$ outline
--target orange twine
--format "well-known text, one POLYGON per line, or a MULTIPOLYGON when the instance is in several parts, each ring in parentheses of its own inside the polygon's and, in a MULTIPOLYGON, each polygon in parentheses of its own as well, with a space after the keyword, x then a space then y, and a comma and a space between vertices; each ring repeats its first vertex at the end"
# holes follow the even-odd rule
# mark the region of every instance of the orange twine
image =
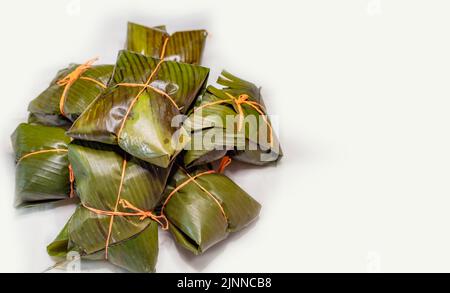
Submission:
POLYGON ((116 86, 137 87, 142 87, 142 88, 131 102, 126 112, 122 122, 117 133, 117 139, 119 139, 121 133, 124 127, 126 121, 133 107, 139 98, 144 92, 148 88, 164 96, 179 110, 181 109, 176 103, 173 98, 163 91, 156 88, 150 85, 151 82, 154 77, 159 69, 161 65, 165 60, 164 59, 165 54, 167 45, 170 37, 165 37, 163 45, 161 50, 160 59, 161 59, 157 64, 144 84, 134 83, 120 83, 116 86))
POLYGON ((262 117, 265 123, 269 129, 269 142, 271 147, 273 147, 273 132, 271 124, 269 122, 263 106, 259 103, 249 100, 249 95, 243 94, 236 98, 230 94, 225 92, 225 93, 230 99, 220 100, 213 102, 207 103, 194 109, 194 112, 209 106, 222 104, 227 103, 234 103, 239 116, 238 127, 238 131, 241 131, 243 126, 244 114, 242 106, 244 104, 249 106, 256 110, 262 117))
POLYGON ((107 88, 104 84, 92 78, 80 76, 92 67, 93 63, 95 63, 99 58, 93 58, 75 68, 73 71, 61 79, 56 82, 60 86, 65 86, 62 95, 61 95, 59 104, 60 112, 65 117, 64 106, 67 94, 71 86, 79 79, 87 80, 92 82, 102 87, 103 88, 107 88))
MULTIPOLYGON (((126 167, 127 163, 126 159, 123 160, 121 175, 121 178, 118 191, 117 197, 114 210, 115 214, 117 212, 118 206, 120 202, 120 198, 123 185, 126 167)), ((105 252, 105 257, 107 260, 108 256, 108 249, 111 236, 112 232, 112 227, 114 220, 114 214, 112 214, 110 220, 108 234, 106 241, 105 252)))
POLYGON ((192 182, 199 186, 204 192, 214 200, 219 207, 223 216, 227 219, 224 209, 218 199, 196 181, 197 178, 208 174, 218 173, 222 173, 225 168, 231 163, 231 159, 227 156, 222 159, 222 160, 217 171, 213 170, 206 171, 193 176, 189 175, 185 170, 183 170, 189 178, 174 189, 167 197, 161 209, 160 215, 156 215, 149 211, 144 211, 136 207, 126 200, 120 198, 123 186, 126 167, 127 163, 126 159, 123 160, 121 179, 117 196, 115 207, 113 211, 109 211, 93 208, 83 204, 84 207, 94 213, 111 217, 108 229, 107 239, 105 245, 105 259, 108 259, 108 249, 112 233, 113 222, 115 216, 137 216, 141 221, 147 218, 149 218, 157 222, 161 226, 163 230, 168 230, 169 226, 169 222, 164 213, 164 209, 174 194, 187 185, 192 182), (133 210, 135 212, 122 212, 118 211, 119 204, 125 209, 133 210))
POLYGON ((16 162, 19 163, 24 159, 30 156, 36 155, 39 154, 54 152, 68 152, 68 150, 66 149, 47 149, 49 150, 45 150, 35 151, 24 155, 16 162))
MULTIPOLYGON (((190 176, 190 175, 186 173, 188 175, 189 179, 188 179, 175 188, 167 197, 161 209, 161 215, 165 217, 164 210, 166 206, 174 194, 187 185, 192 182, 194 182, 198 184, 195 180, 199 177, 210 174, 216 173, 216 171, 214 170, 210 170, 198 174, 194 176, 190 176)), ((212 194, 207 191, 206 192, 215 202, 219 204, 222 212, 224 210, 223 209, 216 199, 212 194)), ((167 230, 168 228, 168 220, 167 222, 167 226, 162 228, 164 229, 162 230, 167 230)))
POLYGON ((129 212, 110 211, 106 211, 93 208, 87 206, 83 206, 93 212, 101 215, 114 216, 139 216, 141 221, 147 218, 151 218, 153 220, 157 222, 162 226, 164 226, 168 224, 162 222, 166 220, 167 219, 163 216, 157 216, 153 214, 154 213, 148 211, 144 211, 136 207, 126 200, 122 199, 118 201, 122 206, 125 209, 130 209, 136 212, 133 213, 129 212))
POLYGON ((217 170, 218 173, 223 173, 226 168, 231 164, 232 160, 229 156, 224 156, 221 161, 217 170))

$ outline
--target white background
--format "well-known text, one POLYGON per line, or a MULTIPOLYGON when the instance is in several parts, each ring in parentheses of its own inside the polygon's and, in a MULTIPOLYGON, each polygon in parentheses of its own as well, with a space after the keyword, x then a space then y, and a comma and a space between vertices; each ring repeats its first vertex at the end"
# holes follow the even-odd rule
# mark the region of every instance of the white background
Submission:
MULTIPOLYGON (((0 157, 0 272, 42 272, 54 262, 46 255, 45 247, 56 235, 74 209, 73 204, 61 204, 28 210, 17 210, 12 207, 14 191, 14 163, 9 137, 18 123, 25 120, 27 103, 45 88, 58 70, 71 62, 82 62, 94 56, 100 56, 103 63, 113 63, 118 50, 124 46, 127 20, 152 26, 166 23, 170 31, 186 29, 205 28, 210 32, 204 56, 204 65, 212 68, 211 82, 223 68, 263 86, 263 94, 270 113, 279 117, 279 132, 285 156, 277 166, 264 168, 247 167, 237 164, 226 172, 264 206, 256 224, 196 258, 176 247, 170 236, 160 232, 160 253, 157 269, 161 272, 450 272, 450 132, 450 33, 450 1, 370 0, 251 1, 247 0, 206 1, 171 1, 15 0, 2 3, 0 9, 1 96, 0 157)), ((102 264, 90 270, 115 270, 102 264)))

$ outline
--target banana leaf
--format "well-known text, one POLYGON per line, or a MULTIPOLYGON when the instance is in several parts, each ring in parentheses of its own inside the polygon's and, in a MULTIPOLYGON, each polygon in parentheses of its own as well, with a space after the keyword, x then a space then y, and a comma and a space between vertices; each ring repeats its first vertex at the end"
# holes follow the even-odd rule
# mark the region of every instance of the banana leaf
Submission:
POLYGON ((198 98, 193 109, 190 113, 183 126, 187 132, 191 134, 190 143, 186 145, 186 151, 184 155, 184 163, 188 167, 204 164, 218 159, 227 154, 237 160, 256 165, 264 165, 278 161, 283 155, 277 138, 273 131, 270 121, 266 116, 265 106, 258 87, 225 71, 224 70, 216 83, 224 86, 223 90, 212 86, 208 86, 206 92, 198 98), (240 97, 246 97, 241 104, 234 102, 240 97), (230 126, 229 117, 231 122, 230 126))
POLYGON ((72 123, 70 120, 66 119, 59 115, 52 115, 36 113, 29 113, 28 118, 28 124, 38 125, 51 126, 60 127, 65 129, 69 129, 72 123))
POLYGON ((33 125, 22 123, 16 129, 12 135, 11 138, 17 164, 16 169, 16 189, 15 206, 28 206, 51 201, 66 199, 71 196, 71 185, 69 167, 69 162, 67 156, 67 146, 70 142, 70 138, 65 135, 65 130, 61 128, 38 125, 33 125))
POLYGON ((158 253, 158 223, 149 218, 141 218, 137 216, 114 216, 101 214, 91 209, 96 209, 104 211, 115 211, 117 206, 117 211, 128 212, 134 212, 118 203, 118 198, 125 200, 144 211, 152 211, 160 201, 171 168, 164 169, 130 156, 116 146, 80 141, 75 141, 69 145, 69 157, 77 183, 76 187, 81 203, 56 239, 46 248, 51 256, 63 257, 70 251, 77 251, 83 259, 103 259, 107 256, 108 261, 131 272, 154 272, 158 253), (112 225, 107 255, 105 250, 111 221, 112 225), (124 159, 126 163, 124 168, 124 159))
POLYGON ((210 70, 203 67, 170 61, 160 62, 160 60, 129 51, 120 51, 116 67, 108 89, 92 103, 74 123, 68 133, 72 138, 119 145, 123 150, 140 159, 162 167, 167 167, 184 144, 181 125, 173 125, 173 121, 179 114, 187 111, 197 95, 204 87, 210 70), (152 76, 150 87, 130 86, 130 84, 143 85, 152 76), (156 74, 151 75, 156 68, 156 74))
POLYGON ((204 30, 197 30, 176 32, 171 35, 166 32, 165 26, 149 28, 138 24, 129 22, 126 45, 126 49, 132 51, 156 58, 160 58, 165 38, 169 38, 164 59, 191 64, 201 64, 201 59, 207 36, 207 32, 204 30))
POLYGON ((43 91, 40 95, 30 102, 28 109, 31 114, 28 122, 52 126, 63 126, 72 123, 96 97, 102 93, 108 82, 112 74, 113 69, 113 65, 92 65, 77 78, 73 79, 73 83, 69 85, 61 83, 62 80, 72 74, 80 67, 80 64, 71 64, 66 68, 60 70, 52 81, 47 89, 43 91), (63 96, 63 110, 61 112, 60 103, 63 96), (67 86, 67 93, 64 92, 67 86))
POLYGON ((163 207, 163 211, 169 222, 169 230, 178 244, 195 254, 201 254, 209 248, 224 239, 231 233, 241 230, 257 218, 261 208, 260 204, 230 179, 224 175, 216 172, 205 174, 205 167, 189 172, 179 167, 169 182, 165 192, 165 199, 163 207), (190 177, 194 177, 204 173, 181 187, 190 177))

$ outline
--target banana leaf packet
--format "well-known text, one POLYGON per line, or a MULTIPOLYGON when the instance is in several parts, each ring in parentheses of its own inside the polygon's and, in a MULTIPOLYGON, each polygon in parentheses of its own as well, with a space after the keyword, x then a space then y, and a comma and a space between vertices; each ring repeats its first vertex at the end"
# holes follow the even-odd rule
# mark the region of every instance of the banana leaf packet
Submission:
POLYGON ((30 123, 54 126, 68 127, 87 107, 90 103, 104 91, 111 77, 114 67, 113 65, 93 65, 97 58, 90 60, 83 64, 71 64, 66 68, 60 70, 52 81, 47 89, 43 91, 40 95, 30 102, 28 109, 30 113, 28 121, 30 123))
POLYGON ((165 192, 165 199, 160 212, 167 218, 169 230, 178 244, 197 255, 202 253, 212 246, 225 239, 231 233, 240 231, 247 226, 257 218, 261 209, 261 205, 230 179, 221 173, 226 165, 230 163, 228 157, 224 157, 218 171, 202 167, 193 171, 187 171, 180 166, 171 178, 165 192))
POLYGON ((120 51, 112 79, 107 90, 92 103, 74 123, 66 134, 76 139, 94 141, 109 144, 118 145, 124 150, 135 157, 164 168, 168 167, 174 158, 180 151, 185 143, 183 139, 188 136, 183 134, 181 125, 173 125, 177 117, 188 110, 200 91, 204 88, 209 74, 208 68, 182 63, 153 58, 129 51, 120 51))
POLYGON ((69 252, 77 252, 82 259, 97 260, 107 260, 117 266, 132 272, 154 272, 158 254, 158 225, 162 224, 159 216, 154 216, 151 212, 160 201, 170 172, 170 168, 164 169, 130 156, 116 146, 80 141, 75 141, 69 145, 69 159, 73 166, 74 175, 77 181, 76 189, 80 199, 81 203, 57 237, 47 248, 48 254, 57 258, 65 258, 69 252))
POLYGON ((16 129, 12 135, 11 139, 16 161, 16 187, 15 206, 30 206, 42 203, 66 199, 74 196, 73 183, 73 178, 67 155, 68 150, 67 147, 71 140, 65 133, 64 129, 56 127, 37 125, 33 125, 22 123, 16 129))
POLYGON ((269 119, 258 87, 252 83, 239 78, 227 72, 223 71, 217 82, 225 88, 219 89, 208 85, 206 92, 198 98, 192 111, 184 123, 185 130, 190 133, 192 138, 184 155, 184 162, 187 167, 196 166, 217 160, 227 154, 231 156, 236 160, 255 165, 265 165, 278 161, 283 155, 277 138, 274 133, 269 119), (233 118, 231 128, 227 120, 229 117, 233 118))
POLYGON ((201 63, 201 59, 207 36, 206 30, 196 30, 176 32, 171 35, 166 31, 166 27, 162 26, 150 28, 136 23, 129 22, 126 45, 126 49, 132 51, 151 57, 197 65, 201 63), (166 54, 161 58, 161 49, 163 46, 165 39, 168 39, 166 54))

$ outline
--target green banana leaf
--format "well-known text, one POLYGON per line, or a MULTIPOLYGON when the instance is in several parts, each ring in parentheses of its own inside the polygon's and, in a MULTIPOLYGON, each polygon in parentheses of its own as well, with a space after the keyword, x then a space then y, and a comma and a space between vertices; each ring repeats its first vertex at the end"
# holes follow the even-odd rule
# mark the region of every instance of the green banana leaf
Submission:
MULTIPOLYGON (((122 176, 122 170, 124 159, 128 160, 124 173, 120 199, 126 200, 143 211, 153 211, 160 201, 171 168, 164 169, 130 156, 115 146, 81 141, 75 141, 69 145, 69 159, 72 165, 77 184, 76 187, 81 203, 56 239, 46 248, 51 256, 63 257, 70 251, 77 251, 82 258, 93 259, 101 259, 106 257, 105 248, 111 216, 99 214, 90 210, 86 207, 107 211, 114 211, 117 199, 122 176)), ((116 216, 113 221, 111 237, 108 249, 108 261, 132 272, 154 272, 158 253, 158 223, 148 218, 142 219, 138 216, 116 216)), ((118 204, 118 211, 127 212, 134 212, 118 204)))
POLYGON ((136 101, 135 99, 143 88, 119 85, 121 83, 144 84, 150 76, 160 60, 128 51, 120 51, 116 67, 108 89, 92 103, 74 123, 68 132, 69 136, 77 139, 94 141, 109 144, 116 144, 131 155, 143 160, 162 167, 167 167, 182 147, 184 143, 183 128, 179 125, 173 125, 173 121, 179 114, 187 111, 198 94, 204 87, 210 70, 203 67, 170 61, 166 61, 161 64, 150 85, 169 95, 181 110, 177 109, 169 98, 151 88, 146 88, 136 101))
MULTIPOLYGON (((256 201, 229 178, 222 174, 216 173, 212 173, 200 176, 175 192, 166 204, 163 210, 169 222, 169 229, 178 244, 187 249, 195 254, 200 254, 215 244, 226 238, 230 233, 239 231, 245 227, 258 217, 261 208, 260 204, 256 201), (220 205, 211 197, 212 194, 220 204, 220 205), (222 213, 220 206, 221 206, 226 215, 222 213), (207 190, 211 195, 204 191, 207 190)), ((172 193, 176 187, 186 182, 189 178, 187 171, 179 167, 169 182, 165 192, 165 197, 172 193)), ((200 168, 189 173, 191 177, 206 171, 205 168, 200 168)))
POLYGON ((65 129, 69 129, 72 123, 71 121, 59 115, 53 115, 37 113, 29 113, 28 118, 28 124, 38 125, 51 126, 60 127, 65 129))
POLYGON ((71 187, 69 171, 69 164, 67 156, 67 146, 70 142, 70 138, 65 135, 65 130, 61 128, 38 125, 33 125, 22 123, 16 129, 11 137, 12 144, 15 154, 15 158, 17 163, 16 170, 16 189, 15 206, 27 206, 69 198, 71 191, 71 187))
POLYGON ((164 40, 165 38, 169 38, 166 49, 164 59, 191 64, 201 64, 201 59, 207 36, 207 32, 204 30, 197 30, 176 32, 171 35, 166 32, 165 26, 150 28, 134 23, 129 22, 126 45, 126 49, 132 51, 156 58, 160 58, 164 40))
MULTIPOLYGON (((31 101, 28 107, 29 112, 33 115, 30 119, 29 122, 52 126, 61 126, 67 124, 71 124, 97 96, 103 92, 104 88, 93 81, 80 78, 75 81, 69 88, 65 97, 64 108, 64 116, 60 110, 60 100, 66 86, 57 84, 59 81, 74 71, 80 64, 72 64, 65 68, 59 71, 56 76, 51 82, 48 88, 41 93, 38 97, 31 101)), ((113 65, 93 65, 80 76, 95 80, 106 86, 112 74, 113 69, 113 65)))
POLYGON ((193 109, 183 125, 186 131, 191 134, 190 144, 186 144, 186 151, 184 155, 184 162, 187 167, 201 165, 218 159, 227 153, 237 160, 256 165, 264 165, 278 161, 283 156, 277 137, 273 134, 272 144, 268 141, 260 139, 260 135, 269 133, 269 129, 266 123, 262 120, 259 112, 248 104, 242 104, 242 109, 244 121, 254 119, 256 127, 250 127, 250 123, 244 123, 240 132, 237 126, 239 121, 238 109, 234 102, 228 102, 230 95, 237 98, 241 95, 248 95, 250 101, 261 105, 260 109, 264 112, 265 107, 258 87, 227 72, 224 70, 216 83, 225 86, 222 90, 209 85, 204 94, 198 98, 193 109), (229 123, 226 118, 233 118, 231 127, 227 127, 229 123), (202 111, 193 111, 200 106, 202 111), (226 101, 220 104, 215 102, 226 101))

